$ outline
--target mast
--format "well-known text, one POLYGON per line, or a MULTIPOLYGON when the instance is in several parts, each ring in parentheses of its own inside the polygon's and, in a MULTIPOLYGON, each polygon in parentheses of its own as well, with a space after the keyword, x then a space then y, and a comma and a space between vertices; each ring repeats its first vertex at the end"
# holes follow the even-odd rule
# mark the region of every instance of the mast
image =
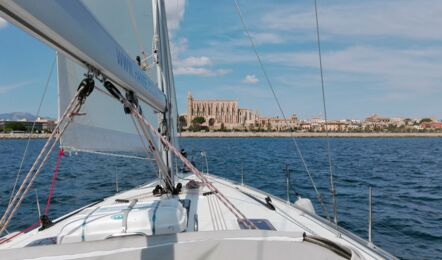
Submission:
MULTIPOLYGON (((137 63, 103 26, 81 1, 56 1, 50 0, 28 1, 22 1, 2 0, 0 4, 0 14, 10 22, 30 33, 34 36, 95 74, 103 83, 108 82, 112 83, 128 92, 133 92, 135 96, 152 108, 160 117, 160 132, 171 144, 176 145, 176 108, 173 75, 167 28, 165 5, 163 0, 152 0, 155 36, 154 47, 158 77, 158 87, 154 83, 137 63)), ((157 159, 161 175, 169 191, 173 190, 173 175, 174 170, 172 156, 166 147, 158 141, 159 149, 157 159)), ((152 139, 154 133, 148 133, 148 139, 152 139)))
MULTIPOLYGON (((166 110, 161 114, 160 125, 161 134, 175 146, 177 145, 176 138, 176 134, 177 116, 175 104, 175 89, 173 77, 173 73, 169 42, 165 5, 164 0, 152 0, 153 20, 153 29, 154 33, 153 48, 154 57, 156 65, 157 73, 158 88, 163 92, 166 97, 166 110)), ((175 168, 173 165, 173 160, 171 152, 161 143, 161 149, 163 160, 168 168, 167 175, 162 177, 169 179, 172 185, 174 185, 175 168)), ((166 187, 170 190, 174 190, 174 187, 166 187)))

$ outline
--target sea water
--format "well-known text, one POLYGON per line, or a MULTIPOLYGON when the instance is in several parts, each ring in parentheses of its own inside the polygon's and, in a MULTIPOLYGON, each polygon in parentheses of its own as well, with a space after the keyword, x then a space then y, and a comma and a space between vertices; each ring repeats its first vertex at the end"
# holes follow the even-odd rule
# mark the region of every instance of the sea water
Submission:
MULTIPOLYGON (((368 186, 373 188, 373 222, 372 227, 373 243, 403 259, 417 259, 442 258, 442 138, 338 138, 330 140, 331 148, 332 168, 337 192, 336 196, 339 225, 362 237, 367 239, 368 219, 368 186)), ((241 181, 241 167, 245 184, 252 186, 279 197, 286 199, 286 167, 289 171, 291 180, 290 198, 293 202, 296 193, 313 201, 318 214, 324 215, 318 202, 311 182, 291 139, 284 138, 185 138, 180 140, 181 148, 186 149, 189 158, 193 160, 196 166, 204 171, 237 181, 241 181), (205 152, 207 159, 207 165, 200 153, 205 152)), ((115 193, 117 179, 119 191, 138 186, 155 178, 155 167, 151 161, 121 158, 82 153, 72 154, 67 153, 62 159, 53 197, 48 216, 53 219, 85 205, 115 193)), ((326 138, 300 138, 297 142, 310 172, 330 214, 332 213, 326 138)), ((58 153, 54 153, 10 225, 9 230, 23 229, 39 220, 36 200, 37 194, 42 212, 45 206, 58 153)), ((26 140, 0 140, 0 213, 4 211, 14 184, 26 144, 26 140)), ((30 167, 38 152, 44 144, 44 140, 32 140, 29 147, 20 180, 30 167)))

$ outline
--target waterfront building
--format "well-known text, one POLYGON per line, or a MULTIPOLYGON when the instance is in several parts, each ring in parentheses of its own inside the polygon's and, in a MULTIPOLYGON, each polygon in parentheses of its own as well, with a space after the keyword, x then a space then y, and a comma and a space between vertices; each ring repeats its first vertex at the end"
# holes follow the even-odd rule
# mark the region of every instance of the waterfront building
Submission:
POLYGON ((365 121, 368 122, 378 124, 387 124, 391 122, 391 120, 390 118, 382 117, 376 114, 370 115, 372 116, 367 117, 365 121))
POLYGON ((338 132, 346 132, 348 129, 348 123, 339 121, 328 121, 326 124, 325 121, 322 125, 322 127, 321 131, 338 132))
POLYGON ((259 118, 258 114, 248 109, 239 108, 237 100, 194 100, 190 91, 187 97, 187 114, 186 118, 188 127, 192 124, 192 120, 197 117, 202 117, 206 120, 204 124, 210 128, 218 129, 223 127, 227 129, 232 129, 249 128, 256 125, 259 118))
POLYGON ((287 119, 276 117, 260 118, 258 124, 260 127, 266 130, 271 131, 285 131, 296 130, 301 127, 299 121, 298 123, 298 118, 295 113, 288 118, 287 119))
POLYGON ((42 117, 38 117, 35 121, 28 121, 25 119, 13 121, 0 121, 0 131, 3 132, 13 132, 17 133, 24 132, 30 132, 33 128, 35 133, 36 132, 41 133, 47 132, 45 133, 51 132, 55 129, 56 123, 55 121, 41 118, 42 117))
POLYGON ((421 124, 420 125, 421 129, 436 130, 442 130, 442 122, 425 122, 421 124))

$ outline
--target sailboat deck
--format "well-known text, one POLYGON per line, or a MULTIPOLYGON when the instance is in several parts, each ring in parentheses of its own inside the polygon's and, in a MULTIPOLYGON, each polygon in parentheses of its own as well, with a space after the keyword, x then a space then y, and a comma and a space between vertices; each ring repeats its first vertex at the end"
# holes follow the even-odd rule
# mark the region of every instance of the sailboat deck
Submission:
MULTIPOLYGON (((261 232, 254 239, 237 237, 238 241, 248 242, 260 240, 264 241, 273 240, 281 241, 289 240, 289 234, 299 242, 303 241, 304 234, 308 237, 321 237, 327 239, 333 243, 348 248, 352 251, 352 259, 372 259, 393 258, 392 256, 363 240, 315 215, 301 208, 280 199, 248 187, 217 177, 208 175, 207 179, 249 219, 255 223, 261 232), (265 201, 266 196, 272 199, 273 210, 265 201), (262 232, 266 232, 264 237, 262 232)), ((204 185, 196 189, 187 189, 186 186, 189 181, 199 181, 195 175, 187 175, 176 179, 184 185, 181 193, 177 196, 181 202, 187 201, 186 207, 187 215, 187 224, 184 232, 178 233, 182 236, 193 236, 197 234, 207 234, 207 238, 211 237, 213 232, 221 234, 232 234, 231 240, 239 234, 244 235, 251 231, 240 225, 234 214, 204 185)), ((152 191, 158 183, 154 182, 128 191, 122 192, 107 198, 100 202, 86 207, 73 214, 55 220, 55 225, 42 231, 34 230, 18 236, 6 243, 0 245, 0 249, 13 248, 23 248, 19 250, 35 250, 28 246, 35 241, 42 241, 46 238, 55 238, 61 234, 65 228, 77 218, 86 218, 98 210, 114 205, 120 205, 127 208, 132 201, 135 205, 155 205, 158 201, 167 199, 165 194, 161 198, 153 195, 152 191)), ((72 243, 71 246, 89 243, 86 235, 80 243, 72 243)), ((333 253, 330 255, 317 258, 342 258, 337 254, 333 253)), ((5 255, 10 254, 10 250, 0 250, 0 258, 5 255)), ((44 248, 55 248, 60 245, 49 245, 44 248)), ((309 259, 308 255, 305 255, 304 259, 309 259)), ((149 237, 163 237, 161 236, 147 236, 149 237)), ((62 244, 63 247, 69 244, 62 244)))

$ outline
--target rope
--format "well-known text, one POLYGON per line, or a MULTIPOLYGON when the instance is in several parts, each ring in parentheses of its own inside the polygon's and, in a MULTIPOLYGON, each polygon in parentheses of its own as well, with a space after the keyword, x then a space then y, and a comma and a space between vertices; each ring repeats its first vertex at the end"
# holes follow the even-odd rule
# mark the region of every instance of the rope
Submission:
POLYGON ((35 223, 28 227, 20 231, 12 236, 1 241, 0 240, 0 244, 6 243, 7 242, 11 240, 17 236, 23 233, 25 233, 39 226, 40 224, 40 222, 36 222, 38 223, 35 223))
MULTIPOLYGON (((22 187, 26 186, 24 190, 18 199, 14 199, 13 202, 15 205, 8 217, 7 219, 1 227, 0 233, 6 228, 9 223, 25 197, 31 187, 37 176, 38 176, 47 160, 52 152, 54 148, 56 143, 59 141, 60 137, 64 132, 64 131, 67 127, 67 124, 60 133, 60 136, 55 139, 49 150, 40 164, 40 165, 33 175, 31 179, 27 185, 23 182, 22 187)), ((5 215, 3 216, 6 216, 6 212, 5 215)))
MULTIPOLYGON (((170 177, 168 176, 167 171, 167 166, 165 166, 159 155, 158 150, 155 146, 152 140, 151 135, 151 131, 149 131, 143 127, 143 125, 142 120, 140 120, 137 116, 137 120, 143 134, 146 140, 148 140, 153 149, 152 151, 151 151, 154 157, 153 159, 157 164, 159 169, 159 173, 164 172, 164 177, 165 185, 167 185, 171 188, 173 188, 173 183, 170 177)), ((138 111, 137 108, 134 108, 133 105, 122 97, 123 100, 118 100, 129 107, 131 110, 133 112, 133 110, 137 110, 136 113, 140 115, 141 119, 143 119, 144 119, 138 111)), ((132 114, 134 113, 130 113, 134 122, 135 127, 141 139, 141 141, 144 146, 144 142, 140 134, 140 130, 137 125, 132 114)), ((114 101, 115 97, 103 90, 98 87, 94 88, 96 89, 100 92, 113 99, 114 101)), ((146 150, 147 154, 150 151, 146 150)), ((156 132, 155 130, 152 132, 156 132)))
MULTIPOLYGON (((122 99, 124 100, 119 100, 131 109, 132 114, 138 119, 139 124, 146 139, 150 141, 153 145, 152 138, 149 134, 154 134, 163 144, 166 147, 174 153, 195 175, 206 185, 225 206, 234 214, 238 221, 244 223, 248 228, 253 229, 258 229, 251 221, 247 219, 245 215, 230 202, 216 187, 212 185, 202 173, 190 163, 187 158, 186 158, 163 136, 141 115, 136 107, 131 103, 126 100, 128 99, 122 99), (144 128, 145 125, 148 129, 144 128)), ((160 158, 155 158, 156 162, 160 166, 162 162, 160 158)), ((166 182, 171 181, 167 179, 169 178, 164 178, 166 182)), ((100 92, 107 93, 98 88, 100 92)), ((108 94, 109 97, 116 98, 108 94)), ((153 152, 154 156, 157 153, 153 152)))
POLYGON ((28 192, 36 178, 39 174, 52 151, 71 121, 71 117, 76 115, 81 107, 78 98, 83 88, 76 92, 76 94, 71 100, 62 116, 60 118, 59 122, 50 136, 34 162, 34 163, 25 178, 22 184, 0 220, 0 233, 1 235, 8 225, 24 198, 28 192), (50 145, 51 142, 54 138, 59 129, 62 129, 57 136, 51 146, 50 145), (34 171, 40 161, 40 164, 35 172, 34 171), (61 128, 63 124, 65 127, 61 128), (50 146, 49 151, 48 149, 49 145, 50 146))
MULTIPOLYGON (((36 123, 36 121, 34 121, 31 128, 31 132, 29 134, 26 146, 22 157, 13 188, 11 191, 9 201, 8 205, 9 204, 10 204, 12 200, 14 194, 20 177, 22 168, 26 157, 29 146, 31 139, 32 134, 34 131, 36 123)), ((40 111, 47 92, 49 85, 50 80, 52 76, 55 67, 55 63, 56 59, 54 59, 53 63, 52 63, 49 75, 46 81, 45 87, 38 107, 37 110, 36 114, 37 118, 40 114, 40 111)))
POLYGON ((211 218, 212 222, 212 226, 214 230, 219 230, 217 218, 216 220, 216 216, 217 217, 214 211, 211 200, 211 196, 209 195, 208 194, 207 199, 209 211, 211 218))
MULTIPOLYGON (((248 28, 243 17, 238 1, 239 0, 233 0, 234 2, 244 30, 250 42, 255 55, 256 56, 262 72, 272 93, 273 97, 277 104, 279 110, 283 118, 288 129, 292 129, 291 128, 287 121, 287 118, 277 96, 266 70, 258 52, 255 44, 251 36, 248 28)), ((297 152, 299 157, 301 160, 310 180, 317 195, 317 198, 327 219, 330 220, 327 209, 324 204, 320 193, 316 186, 315 182, 299 147, 296 139, 290 130, 290 136, 293 144, 297 152)))
MULTIPOLYGON (((140 130, 137 123, 136 122, 134 117, 131 113, 131 118, 133 122, 135 128, 139 137, 140 137, 140 142, 142 143, 146 153, 146 159, 150 161, 156 161, 156 159, 154 158, 147 158, 151 152, 150 152, 148 147, 144 140, 140 130)), ((113 96, 108 92, 98 87, 94 88, 101 93, 109 97, 114 100, 116 98, 113 96)), ((158 173, 160 173, 159 166, 158 169, 156 168, 152 162, 151 165, 154 170, 158 170, 158 173)), ((153 152, 152 153, 153 155, 153 152)))
POLYGON ((220 226, 222 227, 224 226, 223 230, 227 230, 227 227, 224 216, 222 213, 221 207, 219 203, 219 201, 220 200, 216 199, 214 205, 215 203, 215 210, 216 210, 218 214, 218 218, 220 222, 220 226))
POLYGON ((316 24, 316 30, 317 40, 318 54, 320 70, 321 86, 322 93, 323 109, 324 113, 325 127, 327 147, 328 162, 329 166, 330 182, 330 187, 332 195, 333 211, 334 222, 337 226, 337 213, 336 198, 336 194, 333 177, 333 169, 331 155, 330 141, 329 134, 329 130, 327 126, 328 119, 327 118, 326 99, 325 95, 324 82, 323 71, 322 56, 320 40, 319 26, 317 6, 317 0, 314 1, 316 24))
POLYGON ((127 102, 130 106, 132 110, 136 117, 148 127, 151 131, 153 133, 158 137, 163 144, 165 146, 171 151, 201 180, 214 194, 231 212, 236 217, 238 221, 243 222, 248 228, 253 229, 258 229, 251 221, 247 219, 245 215, 237 208, 212 184, 208 181, 206 177, 185 158, 166 138, 156 131, 154 127, 146 120, 142 117, 133 105, 127 102))
MULTIPOLYGON (((138 135, 140 139, 141 144, 142 143, 146 153, 146 156, 149 156, 150 152, 148 147, 144 140, 139 128, 134 117, 132 113, 130 115, 138 135)), ((155 164, 151 161, 155 161, 155 158, 151 158, 149 159, 150 165, 154 171, 156 171, 158 175, 158 178, 160 178, 160 171, 159 167, 155 167, 155 164)))
POLYGON ((58 156, 57 161, 52 180, 49 195, 47 201, 46 207, 45 208, 44 215, 48 216, 48 213, 51 202, 51 199, 53 195, 55 184, 56 178, 58 174, 61 161, 61 159, 64 155, 63 149, 60 149, 58 156))
MULTIPOLYGON (((142 132, 147 140, 149 140, 150 144, 153 148, 151 149, 156 150, 151 152, 157 157, 155 161, 156 161, 160 169, 162 169, 163 174, 162 174, 166 185, 173 189, 173 183, 171 178, 167 173, 167 166, 165 166, 159 155, 156 151, 158 150, 153 142, 153 138, 150 134, 152 131, 156 133, 158 133, 154 130, 149 131, 148 129, 145 129, 143 123, 144 117, 136 111, 136 113, 140 116, 138 117, 137 118, 142 132)), ((133 113, 133 108, 132 111, 133 113)))

